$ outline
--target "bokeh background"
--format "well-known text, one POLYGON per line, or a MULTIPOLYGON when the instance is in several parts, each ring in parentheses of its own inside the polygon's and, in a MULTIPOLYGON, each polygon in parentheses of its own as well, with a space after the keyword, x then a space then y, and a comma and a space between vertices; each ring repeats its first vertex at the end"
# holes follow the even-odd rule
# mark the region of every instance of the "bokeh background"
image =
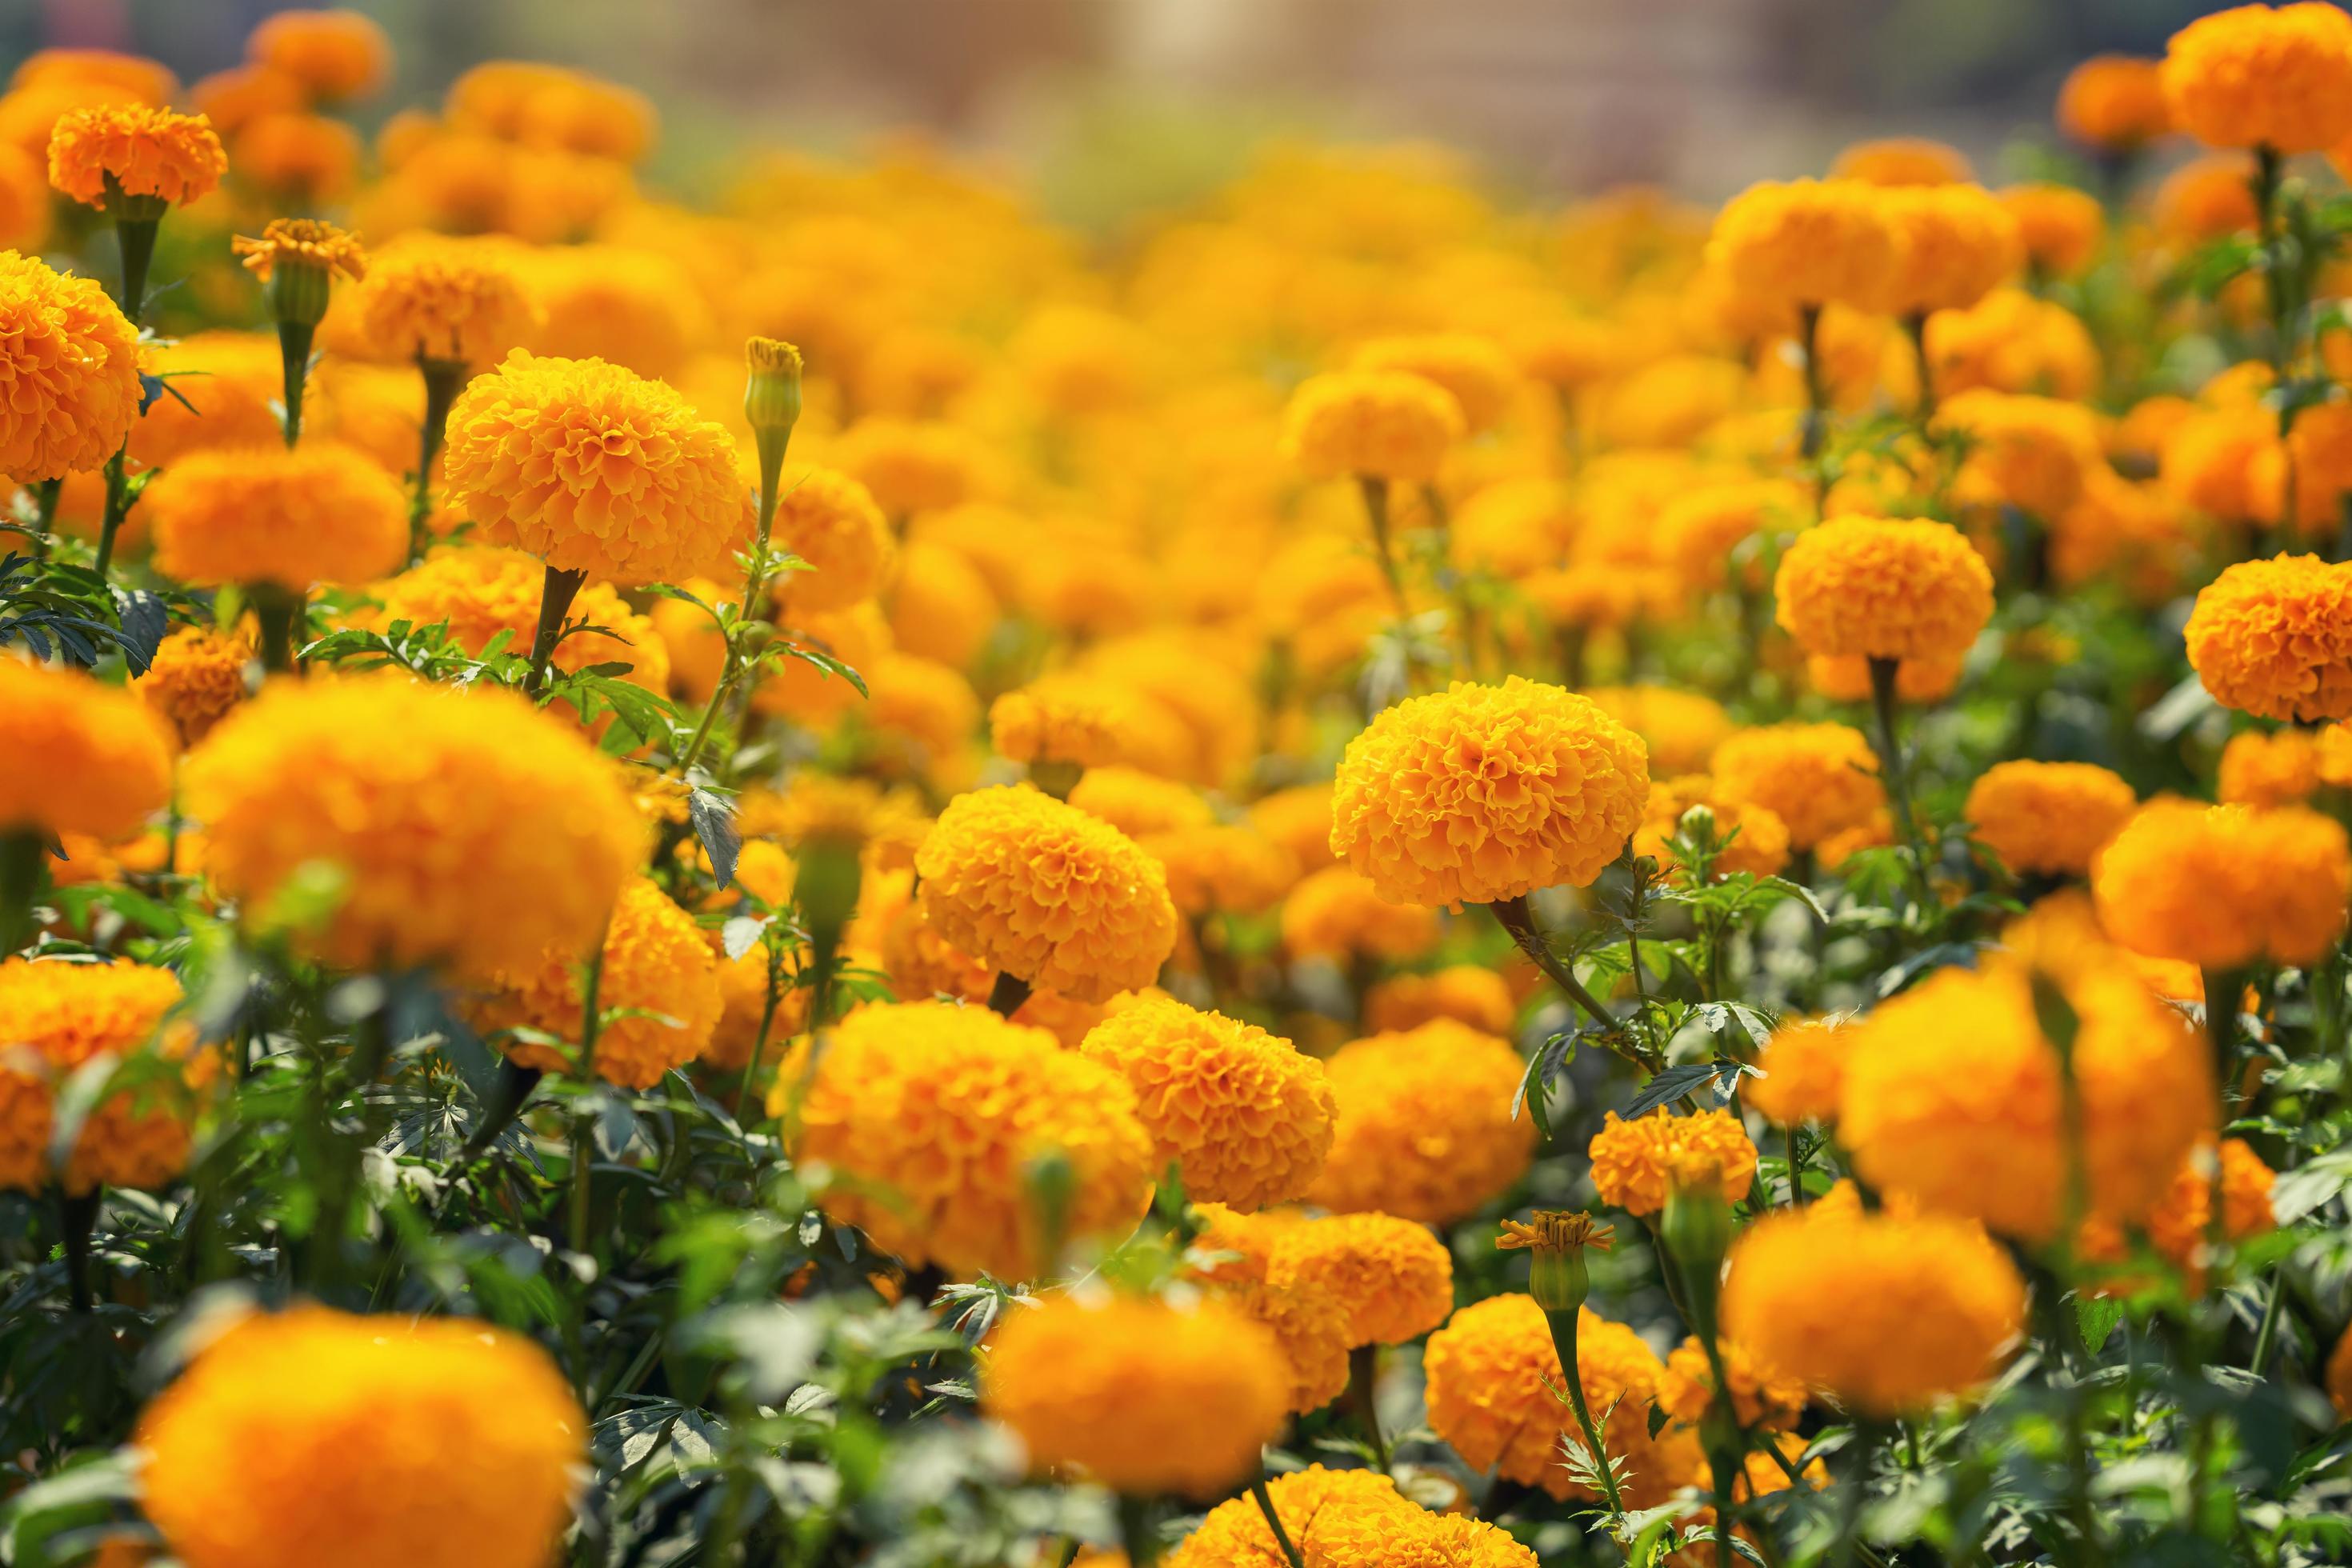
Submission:
MULTIPOLYGON (((2154 54, 2181 22, 2213 6, 2188 0, 359 0, 391 33, 399 50, 398 80, 379 104, 431 101, 466 65, 516 56, 574 65, 638 88, 663 111, 654 179, 688 189, 745 134, 835 149, 910 126, 1019 163, 1054 216, 1092 226, 1190 194, 1230 173, 1255 142, 1278 132, 1443 139, 1472 153, 1497 177, 1530 191, 1573 191, 1638 180, 1714 199, 1755 178, 1818 170, 1844 142, 1896 128, 1956 142, 1992 174, 2023 155, 2018 135, 2045 122, 2057 81, 2072 62, 2104 48, 2154 54)), ((6 0, 0 4, 0 68, 43 46, 104 47, 152 55, 190 80, 235 63, 251 26, 279 6, 264 0, 6 0)))

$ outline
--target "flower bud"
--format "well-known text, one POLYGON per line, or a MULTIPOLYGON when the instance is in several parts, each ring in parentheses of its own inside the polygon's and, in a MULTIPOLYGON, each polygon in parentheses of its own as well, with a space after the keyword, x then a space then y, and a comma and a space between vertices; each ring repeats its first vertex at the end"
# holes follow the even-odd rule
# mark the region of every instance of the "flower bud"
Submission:
POLYGON ((1590 1280, 1585 1251, 1589 1247, 1608 1251, 1614 1238, 1611 1226, 1595 1224, 1588 1214, 1538 1210, 1529 1222, 1503 1221, 1504 1235, 1496 1240, 1499 1248, 1528 1250, 1530 1254, 1530 1295, 1547 1313, 1574 1315, 1589 1295, 1590 1280))
POLYGON ((803 357, 796 346, 776 340, 754 336, 747 343, 748 377, 744 408, 747 422, 757 435, 790 435, 802 411, 803 357))
POLYGON ((1536 1249, 1530 1259, 1529 1293, 1545 1312, 1575 1312, 1584 1304, 1590 1290, 1589 1268, 1581 1247, 1563 1250, 1536 1249))

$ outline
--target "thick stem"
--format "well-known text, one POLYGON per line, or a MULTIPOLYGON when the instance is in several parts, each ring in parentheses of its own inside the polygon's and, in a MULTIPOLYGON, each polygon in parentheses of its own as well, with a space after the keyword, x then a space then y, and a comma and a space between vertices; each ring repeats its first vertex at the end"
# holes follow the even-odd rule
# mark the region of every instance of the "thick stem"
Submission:
POLYGON ((95 1308, 90 1275, 91 1242, 100 1201, 96 1192, 71 1196, 59 1190, 56 1194, 61 1242, 67 1268, 71 1310, 79 1315, 89 1315, 95 1308))
POLYGON ((129 509, 130 501, 126 470, 126 449, 116 452, 107 462, 104 468, 105 495, 100 540, 94 567, 102 578, 109 573, 118 534, 129 509))
POLYGON ((1875 725, 1874 738, 1887 793, 1902 838, 1911 856, 1911 881, 1923 911, 1929 904, 1926 848, 1920 837, 1911 799, 1907 768, 1897 733, 1896 724, 1899 659, 1871 658, 1868 661, 1875 725))
POLYGON ((522 688, 526 695, 536 698, 543 687, 549 663, 562 637, 563 624, 573 602, 585 582, 585 571, 561 571, 550 565, 543 579, 542 595, 530 667, 522 688))
POLYGON ((1800 342, 1807 406, 1801 426, 1801 458, 1813 474, 1817 517, 1825 512, 1829 481, 1825 456, 1828 418, 1826 395, 1821 371, 1818 341, 1822 307, 1809 304, 1800 310, 1800 342))
MULTIPOLYGON (((1609 1011, 1552 952, 1537 927, 1525 896, 1496 900, 1487 907, 1524 954, 1603 1030, 1614 1033, 1617 1022, 1609 1011)), ((1639 1046, 1619 1040, 1610 1046, 1648 1072, 1654 1073, 1660 1064, 1639 1046)))
POLYGON ((301 427, 303 398, 316 326, 308 322, 280 321, 278 328, 281 353, 285 443, 290 448, 298 444, 301 427))
POLYGON ((421 557, 425 545, 431 505, 430 478, 432 466, 443 444, 450 407, 467 380, 467 368, 464 362, 420 356, 417 363, 425 392, 425 405, 420 430, 419 461, 413 489, 410 517, 412 557, 421 557))
POLYGON ((1159 1537, 1151 1499, 1121 1493, 1117 1501, 1117 1512, 1123 1545, 1132 1568, 1152 1568, 1160 1558, 1159 1537))
POLYGON ((1345 1394, 1375 1458, 1377 1470, 1385 1475, 1391 1466, 1390 1449, 1379 1418, 1376 1396, 1377 1366, 1377 1346, 1368 1344, 1352 1347, 1349 1352, 1349 1376, 1345 1394))
POLYGON ((260 630, 260 652, 265 670, 276 674, 297 669, 297 650, 301 643, 307 619, 305 594, 271 584, 252 584, 247 591, 260 630))
POLYGON ((1937 398, 1927 337, 1927 313, 1923 310, 1908 312, 1904 318, 1904 326, 1912 347, 1918 385, 1918 395, 1915 406, 1915 422, 1923 428, 1931 421, 1937 410, 1937 398))
MULTIPOLYGON (((46 559, 51 542, 53 527, 62 491, 63 479, 43 480, 34 488, 37 510, 32 544, 35 559, 46 559)), ((2352 534, 2352 518, 2347 518, 2347 531, 2352 534)), ((2347 500, 2347 508, 2352 510, 2352 500, 2347 500)))
POLYGON ((1273 1537, 1289 1568, 1306 1568, 1303 1556, 1291 1539, 1272 1501, 1262 1468, 1250 1482, 1250 1491, 1266 1521, 1273 1537))
POLYGON ((118 304, 134 328, 142 324, 146 285, 160 226, 160 217, 149 218, 118 217, 114 226, 120 252, 121 278, 118 304))
POLYGON ((1581 1382, 1578 1343, 1579 1311, 1575 1309, 1547 1313, 1557 1355, 1562 1370, 1562 1384, 1601 1483, 1604 1500, 1612 1518, 1623 1516, 1624 1509, 1600 1428, 1591 1415, 1581 1382))
POLYGON ((1804 1162, 1801 1135, 1796 1124, 1792 1123, 1783 1129, 1785 1163, 1787 1168, 1790 1207, 1803 1207, 1807 1201, 1803 1184, 1804 1162))
POLYGON ((1388 480, 1369 476, 1360 476, 1360 485, 1380 563, 1401 620, 1410 615, 1402 580, 1395 560, 1391 533, 1391 499, 1388 480))
POLYGON ((998 972, 987 1000, 987 1006, 999 1016, 1010 1019, 1025 1003, 1033 992, 1030 983, 1006 972, 998 972))
POLYGON ((29 946, 36 933, 35 909, 42 881, 47 847, 43 834, 29 830, 19 830, 0 835, 0 959, 29 946))

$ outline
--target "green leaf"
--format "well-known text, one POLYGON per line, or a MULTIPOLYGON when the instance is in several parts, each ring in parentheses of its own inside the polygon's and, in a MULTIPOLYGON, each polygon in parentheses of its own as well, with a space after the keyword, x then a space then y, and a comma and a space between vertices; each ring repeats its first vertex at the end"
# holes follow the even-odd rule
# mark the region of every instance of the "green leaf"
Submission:
POLYGON ((724 795, 697 785, 690 791, 688 807, 690 823, 711 865, 719 888, 724 890, 733 880, 742 843, 730 802, 724 795))

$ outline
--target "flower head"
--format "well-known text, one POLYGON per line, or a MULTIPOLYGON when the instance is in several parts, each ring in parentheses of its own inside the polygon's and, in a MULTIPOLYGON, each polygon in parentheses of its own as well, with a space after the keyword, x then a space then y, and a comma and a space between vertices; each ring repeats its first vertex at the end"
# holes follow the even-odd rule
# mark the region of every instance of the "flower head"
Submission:
POLYGON ((1338 1212, 1377 1211, 1439 1226, 1465 1218, 1507 1190, 1526 1173, 1538 1136, 1531 1117, 1511 1115, 1512 1100, 1525 1071, 1522 1058, 1507 1042, 1448 1018, 1438 1018, 1402 1032, 1375 1035, 1346 1046, 1328 1058, 1328 1070, 1337 1102, 1337 1136, 1310 1194, 1315 1204, 1338 1212))
MULTIPOLYGON (((528 648, 535 631, 545 574, 539 563, 518 551, 461 544, 437 549, 423 562, 374 586, 382 622, 406 621, 417 628, 446 624, 453 644, 471 654, 479 655, 499 633, 507 633, 510 649, 528 648)), ((615 664, 627 667, 625 679, 656 693, 667 689, 670 670, 667 650, 650 618, 638 613, 607 583, 584 584, 573 600, 571 616, 598 629, 568 635, 554 648, 551 667, 567 671, 615 664)))
POLYGON ((1832 163, 1830 173, 1832 179, 1852 180, 1884 188, 1936 188, 1971 181, 1974 170, 1967 156, 1949 144, 1927 138, 1890 137, 1858 142, 1843 149, 1832 163))
POLYGON ((2017 270, 2023 258, 2018 223, 2000 200, 1979 185, 1958 184, 1910 185, 1886 190, 1879 198, 1881 212, 1895 238, 1896 263, 1886 284, 1885 301, 1898 315, 1916 315, 1974 305, 2017 270))
POLYGON ((1850 1056, 1859 1034, 1832 1018, 1786 1020, 1768 1037, 1756 1061, 1760 1074, 1744 1082, 1742 1091, 1749 1107, 1776 1125, 1793 1126, 1807 1122, 1826 1122, 1835 1120, 1850 1056))
POLYGON ((211 1059, 192 1055, 194 1030, 166 1026, 166 1017, 183 1000, 181 983, 169 970, 129 963, 82 963, 9 958, 0 967, 0 1189, 36 1194, 55 1181, 74 1196, 108 1185, 132 1188, 163 1187, 180 1173, 189 1153, 194 1111, 192 1090, 210 1076, 211 1059), (129 1057, 152 1047, 163 1058, 185 1063, 177 1074, 148 1077, 108 1095, 87 1111, 61 1171, 50 1171, 58 1092, 71 1075, 101 1056, 129 1057))
POLYGON ((866 488, 846 475, 824 468, 808 468, 796 475, 787 474, 780 485, 772 537, 776 548, 797 554, 811 569, 789 573, 778 580, 777 594, 794 612, 839 610, 873 595, 887 577, 896 553, 888 525, 866 488))
POLYGON ((2121 55, 2100 55, 2082 61, 2069 73, 2061 87, 2054 113, 2060 129, 2079 142, 2101 150, 2130 151, 2169 133, 2173 128, 2171 111, 2167 102, 2159 61, 2121 55))
POLYGON ((1788 862, 1789 831, 1775 813, 1761 805, 1730 798, 1706 774, 1696 774, 1654 782, 1648 799, 1643 823, 1633 837, 1633 853, 1652 857, 1688 877, 1691 869, 1682 866, 1675 851, 1675 841, 1684 833, 1685 820, 1692 810, 1703 808, 1714 820, 1705 832, 1717 848, 1710 867, 1715 877, 1743 873, 1761 877, 1776 876, 1788 862))
POLYGON ((478 366, 495 361, 531 331, 537 309, 527 295, 512 251, 496 240, 478 237, 456 238, 421 234, 403 237, 371 257, 367 275, 352 293, 350 306, 355 334, 372 354, 386 359, 446 361, 478 366))
MULTIPOLYGON (((1432 1516, 1400 1494, 1391 1477, 1367 1468, 1328 1469, 1318 1464, 1268 1479, 1265 1490, 1287 1537, 1312 1568, 1368 1568, 1383 1558, 1350 1552, 1366 1531, 1376 1531, 1383 1548, 1393 1552, 1401 1536, 1432 1516)), ((1244 1494, 1217 1505, 1166 1559, 1169 1568, 1276 1568, 1286 1560, 1255 1499, 1244 1494)), ((1467 1558, 1454 1558, 1462 1568, 1474 1568, 1467 1558)))
POLYGON ((392 61, 391 42, 381 26, 368 16, 352 10, 288 10, 268 16, 248 37, 247 53, 252 63, 296 80, 312 98, 331 102, 363 97, 380 88, 389 74, 392 61))
POLYGON ((1672 776, 1705 772, 1716 747, 1734 731, 1733 723, 1720 704, 1705 695, 1662 684, 1586 689, 1582 694, 1645 742, 1654 776, 1672 776))
POLYGON ((2080 189, 2046 182, 2034 182, 2006 187, 1997 196, 2017 227, 2019 239, 2027 259, 2051 276, 2064 278, 2083 271, 2094 258, 2105 232, 2105 214, 2097 198, 2080 189))
POLYGON ((1349 1308, 1349 1344, 1401 1343, 1427 1332, 1444 1320, 1453 1302, 1453 1261, 1445 1247, 1423 1225, 1382 1214, 1351 1214, 1311 1220, 1287 1228, 1276 1238, 1265 1268, 1268 1285, 1286 1289, 1303 1279, 1330 1289, 1349 1308))
POLYGON ((1451 1019, 1486 1036, 1509 1037, 1518 1008, 1508 981, 1500 973, 1481 964, 1454 964, 1430 973, 1399 974, 1372 985, 1364 997, 1364 1025, 1375 1034, 1406 1032, 1439 1019, 1451 1019))
POLYGON ((1611 1110, 1590 1146, 1592 1180, 1602 1201, 1641 1216, 1661 1212, 1672 1188, 1704 1177, 1719 1185, 1726 1199, 1736 1204, 1746 1196, 1755 1176, 1759 1154, 1738 1118, 1727 1110, 1713 1110, 1678 1117, 1664 1107, 1628 1122, 1611 1110))
POLYGON ((1503 418, 1521 384, 1517 368, 1505 351, 1489 339, 1470 333, 1432 333, 1382 338, 1366 342, 1356 351, 1351 369, 1362 372, 1398 372, 1415 375, 1438 386, 1453 396, 1462 414, 1465 433, 1475 435, 1491 428, 1503 418))
POLYGON ((1430 952, 1440 940, 1437 912, 1419 904, 1397 904, 1381 898, 1371 882, 1348 866, 1330 866, 1302 878, 1286 897, 1280 917, 1283 943, 1293 956, 1342 959, 1360 954, 1374 958, 1412 959, 1430 952))
POLYGON ((299 593, 316 584, 358 584, 395 571, 406 555, 409 541, 405 498, 397 480, 359 448, 320 439, 292 448, 272 446, 208 449, 187 455, 157 478, 142 498, 154 533, 157 567, 167 574, 190 584, 270 583, 299 593))
POLYGON ((107 841, 125 837, 167 801, 172 773, 167 730, 131 693, 85 676, 0 656, 0 755, 18 760, 0 772, 0 835, 28 831, 45 835, 80 833, 107 841))
POLYGON ((354 282, 365 278, 368 255, 356 236, 323 220, 302 218, 276 218, 269 221, 259 238, 234 237, 232 251, 260 281, 268 284, 280 270, 299 268, 354 282))
POLYGON ((308 1306, 246 1318, 200 1351, 186 1371, 144 1410, 132 1440, 146 1458, 141 1475, 142 1509, 187 1568, 295 1568, 330 1561, 353 1568, 392 1568, 446 1559, 451 1541, 461 1541, 471 1568, 537 1568, 549 1560, 570 1518, 575 1468, 586 1461, 588 1421, 553 1361, 526 1338, 500 1333, 474 1320, 363 1317, 308 1306), (467 1435, 462 1451, 448 1442, 452 1430, 467 1435))
POLYGON ((1765 311, 1777 313, 1834 303, 1877 309, 1887 276, 1896 264, 1896 244, 1871 186, 1856 180, 1801 181, 1756 184, 1726 205, 1718 216, 1708 247, 1709 261, 1724 271, 1735 291, 1765 311))
POLYGON ((2221 804, 2265 807, 2301 804, 2321 785, 2321 750, 2318 741, 2307 731, 2291 728, 2269 731, 2249 730, 2231 736, 2218 763, 2216 794, 2221 804))
POLYGON ((2352 717, 2352 565, 2305 555, 2241 562, 2227 568, 2200 593, 2185 630, 2190 661, 2209 693, 2225 705, 2263 718, 2305 721, 2352 717))
POLYGON ((0 340, 8 345, 0 358, 0 470, 21 482, 62 479, 67 473, 97 469, 124 444, 138 417, 142 396, 136 331, 95 280, 58 273, 35 258, 0 250, 0 340))
POLYGON ((49 180, 56 190, 82 204, 135 216, 159 217, 164 206, 185 205, 213 191, 227 165, 226 153, 208 120, 142 104, 120 104, 73 110, 60 117, 53 127, 48 146, 49 180))
POLYGON ((194 745, 231 711, 247 699, 247 670, 255 652, 249 638, 203 626, 185 626, 170 633, 158 644, 149 668, 131 689, 168 725, 183 748, 194 745))
POLYGON ((1308 379, 1294 393, 1285 416, 1284 451, 1308 474, 1320 478, 1353 477, 1417 484, 1433 479, 1446 454, 1466 428, 1463 409, 1451 392, 1419 375, 1393 370, 1367 370, 1324 374, 1308 379))
POLYGON ((1862 732, 1842 724, 1791 722, 1738 731, 1716 749, 1710 772, 1718 790, 1735 800, 1758 805, 1772 812, 1786 826, 1790 848, 1813 849, 1833 836, 1867 825, 1886 805, 1874 752, 1862 732))
POLYGON ((480 526, 488 542, 520 548, 559 571, 579 571, 625 583, 673 580, 697 574, 730 575, 730 552, 749 542, 753 502, 739 474, 733 439, 721 426, 702 418, 671 388, 602 361, 539 357, 519 350, 461 393, 450 410, 446 454, 448 500, 480 526))
POLYGON ((1079 674, 1046 674, 996 699, 988 711, 991 734, 997 751, 1009 760, 1032 764, 1060 764, 1084 769, 1125 765, 1155 773, 1181 772, 1191 742, 1181 720, 1146 692, 1116 681, 1079 674))
POLYGON ((1994 764, 1972 784, 1962 812, 1978 837, 2011 872, 2084 875, 2095 856, 2131 816, 2138 804, 2130 784, 2113 771, 2092 764, 2021 760, 1994 764))
POLYGON ((1782 558, 1775 580, 1778 621, 1811 655, 1897 659, 1950 658, 1965 652, 1990 619, 1993 605, 1991 573, 1979 553, 1959 531, 1941 522, 1847 515, 1802 531, 1782 558))
POLYGON ((2262 810, 2163 798, 2142 806, 2105 847, 2092 879, 2100 921, 2118 943, 2143 954, 2225 970, 2261 961, 2303 965, 2318 960, 2344 931, 2352 881, 2352 856, 2344 829, 2331 818, 2297 805, 2262 810))
POLYGON ((2279 6, 2246 5, 2200 18, 2172 36, 2161 68, 2161 84, 2173 123, 2210 147, 2265 148, 2283 155, 2318 151, 2338 144, 2352 132, 2352 19, 2336 5, 2308 1, 2279 6))
MULTIPOLYGON (((1801 1417, 1808 1397, 1804 1384, 1764 1365, 1745 1345, 1727 1340, 1718 1346, 1731 1388, 1736 1416, 1741 1423, 1782 1431, 1793 1428, 1801 1417)), ((1704 1344, 1694 1335, 1669 1353, 1659 1380, 1658 1404, 1675 1420, 1696 1426, 1704 1420, 1714 1396, 1714 1369, 1704 1344)), ((1764 1467, 1778 1476, 1768 1458, 1764 1467)))

